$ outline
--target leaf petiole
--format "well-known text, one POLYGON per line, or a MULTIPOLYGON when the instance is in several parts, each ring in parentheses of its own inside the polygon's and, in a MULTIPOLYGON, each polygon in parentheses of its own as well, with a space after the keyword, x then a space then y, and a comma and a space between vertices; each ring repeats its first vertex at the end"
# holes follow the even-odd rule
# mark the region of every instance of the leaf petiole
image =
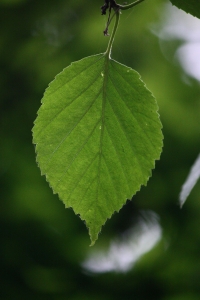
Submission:
POLYGON ((107 49, 105 53, 106 56, 107 54, 110 59, 112 46, 114 39, 117 29, 119 22, 119 17, 120 13, 118 8, 115 12, 116 15, 115 24, 110 38, 107 49))
POLYGON ((131 8, 139 4, 145 0, 138 0, 130 4, 126 5, 121 5, 114 2, 115 4, 115 6, 113 8, 115 12, 114 13, 112 17, 110 19, 110 15, 111 9, 112 8, 110 5, 109 12, 109 16, 106 29, 104 31, 104 35, 108 35, 108 27, 110 24, 114 16, 115 15, 116 15, 115 24, 109 41, 107 49, 105 53, 106 56, 107 54, 110 59, 111 55, 112 46, 117 29, 119 22, 120 14, 120 10, 126 10, 131 8))

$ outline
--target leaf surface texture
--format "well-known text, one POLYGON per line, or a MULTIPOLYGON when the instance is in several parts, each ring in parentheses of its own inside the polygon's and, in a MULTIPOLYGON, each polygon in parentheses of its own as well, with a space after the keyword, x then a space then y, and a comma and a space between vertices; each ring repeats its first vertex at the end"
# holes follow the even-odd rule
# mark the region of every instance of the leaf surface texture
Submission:
POLYGON ((161 125, 157 111, 157 105, 155 99, 141 80, 139 74, 130 68, 120 64, 103 54, 100 54, 79 60, 63 70, 47 88, 44 95, 33 130, 33 140, 36 145, 37 159, 40 168, 53 190, 57 194, 67 207, 72 207, 75 213, 80 215, 81 219, 85 221, 93 244, 96 240, 103 224, 113 213, 121 208, 127 199, 131 199, 141 186, 146 184, 157 159, 159 159, 162 147, 162 138, 161 125))

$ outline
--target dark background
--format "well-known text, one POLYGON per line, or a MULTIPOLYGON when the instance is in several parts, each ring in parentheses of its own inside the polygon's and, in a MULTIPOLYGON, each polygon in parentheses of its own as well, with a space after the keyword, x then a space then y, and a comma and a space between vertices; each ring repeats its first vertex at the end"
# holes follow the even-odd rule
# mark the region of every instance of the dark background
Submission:
POLYGON ((108 40, 102 33, 105 28, 106 17, 101 16, 100 8, 104 1, 30 0, 0 0, 0 148, 0 193, 1 197, 0 222, 1 237, 0 246, 0 300, 14 299, 101 300, 127 299, 200 300, 200 184, 196 185, 181 211, 178 204, 178 195, 191 166, 199 153, 200 139, 200 83, 186 75, 174 57, 175 52, 182 43, 181 39, 168 40, 161 48, 161 39, 150 29, 156 24, 162 24, 161 12, 166 1, 156 0, 144 2, 132 10, 123 12, 113 48, 112 57, 120 62, 137 70, 149 88, 157 98, 163 125, 164 143, 163 152, 147 185, 128 202, 119 213, 114 215, 104 226, 97 242, 93 248, 89 247, 90 242, 86 227, 71 209, 65 209, 62 203, 49 187, 36 164, 31 131, 44 90, 57 73, 72 62, 87 56, 105 51, 108 40), (95 251, 108 251, 113 239, 124 240, 123 233, 130 229, 137 231, 138 222, 148 217, 149 210, 155 213, 162 229, 162 236, 158 243, 147 253, 139 256, 135 264, 126 272, 115 271, 94 273, 84 268, 82 263, 95 251), (168 55, 163 54, 163 46, 168 55))

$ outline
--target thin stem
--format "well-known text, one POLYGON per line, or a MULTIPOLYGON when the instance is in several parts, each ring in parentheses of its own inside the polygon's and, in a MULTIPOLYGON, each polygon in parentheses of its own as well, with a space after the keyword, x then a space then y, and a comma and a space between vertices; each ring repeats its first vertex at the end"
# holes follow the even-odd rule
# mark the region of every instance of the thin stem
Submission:
POLYGON ((131 8, 139 4, 145 0, 138 0, 130 4, 126 5, 122 5, 118 4, 120 10, 126 10, 131 8))
MULTIPOLYGON (((107 49, 105 53, 105 55, 107 55, 110 59, 111 55, 112 46, 116 32, 119 22, 120 14, 120 10, 126 10, 131 8, 139 4, 145 0, 138 0, 130 4, 126 5, 124 5, 116 4, 115 11, 116 18, 115 20, 115 24, 109 41, 107 49)), ((106 32, 111 21, 114 15, 110 18, 110 14, 109 13, 109 17, 107 25, 105 32, 106 32)))
POLYGON ((119 22, 119 16, 120 14, 119 9, 116 9, 115 13, 116 15, 115 24, 110 38, 109 41, 107 49, 105 53, 106 56, 107 54, 110 59, 112 46, 116 32, 119 22))

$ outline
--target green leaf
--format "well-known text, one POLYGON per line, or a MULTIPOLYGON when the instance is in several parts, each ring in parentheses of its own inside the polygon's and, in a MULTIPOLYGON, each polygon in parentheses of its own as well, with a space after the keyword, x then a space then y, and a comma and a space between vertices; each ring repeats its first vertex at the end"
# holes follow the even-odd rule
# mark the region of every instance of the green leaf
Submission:
POLYGON ((63 70, 49 86, 45 92, 33 130, 33 140, 36 145, 37 159, 40 168, 53 190, 64 203, 66 207, 72 207, 75 213, 80 215, 81 219, 85 220, 93 245, 96 240, 103 224, 116 211, 139 190, 141 186, 146 184, 157 159, 159 159, 162 147, 162 138, 161 125, 157 111, 157 105, 154 98, 141 80, 137 72, 108 58, 108 55, 100 54, 77 61, 63 70))
POLYGON ((200 19, 200 0, 170 0, 172 4, 183 10, 187 13, 189 13, 196 17, 200 19))

